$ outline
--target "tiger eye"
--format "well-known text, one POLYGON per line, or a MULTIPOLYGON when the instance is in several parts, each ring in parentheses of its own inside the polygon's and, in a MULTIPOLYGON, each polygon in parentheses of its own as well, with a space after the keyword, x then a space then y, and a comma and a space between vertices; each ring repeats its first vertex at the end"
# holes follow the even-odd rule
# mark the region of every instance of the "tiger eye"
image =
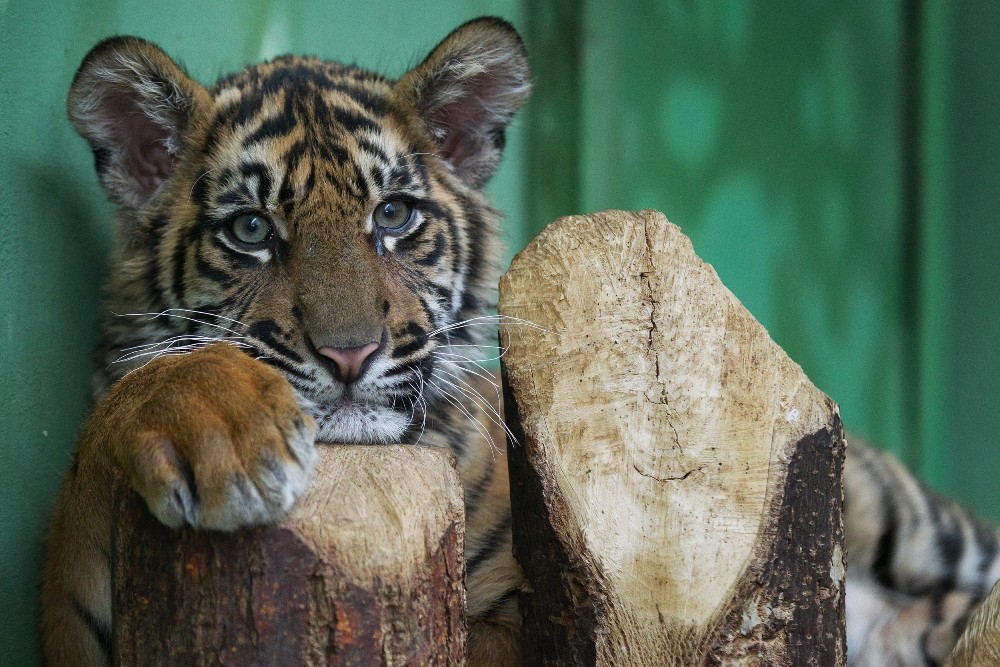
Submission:
POLYGON ((414 217, 414 211, 412 205, 404 200, 396 199, 391 199, 382 202, 376 207, 373 213, 373 222, 384 231, 392 233, 399 233, 405 230, 406 226, 411 223, 414 217))
POLYGON ((265 216, 251 214, 240 216, 232 220, 229 225, 233 236, 241 242, 250 245, 258 245, 270 239, 272 235, 272 229, 271 224, 265 216))

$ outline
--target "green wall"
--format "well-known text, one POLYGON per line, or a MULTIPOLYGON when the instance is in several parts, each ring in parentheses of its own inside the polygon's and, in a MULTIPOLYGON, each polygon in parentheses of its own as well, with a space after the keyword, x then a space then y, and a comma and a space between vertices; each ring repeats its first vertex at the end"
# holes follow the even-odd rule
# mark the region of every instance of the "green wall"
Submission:
POLYGON ((829 3, 776 0, 647 0, 399 2, 268 1, 143 3, 102 1, 49 3, 0 0, 0 388, 0 568, 0 660, 11 665, 35 663, 36 582, 44 523, 88 401, 89 351, 96 337, 97 291, 110 237, 110 211, 96 183, 87 149, 65 120, 63 101, 72 74, 87 49, 104 36, 129 32, 157 41, 206 83, 244 64, 288 50, 336 58, 399 74, 462 20, 481 14, 502 14, 523 30, 535 72, 535 96, 511 133, 509 156, 492 188, 510 218, 509 245, 513 252, 555 216, 607 208, 658 208, 690 235, 698 251, 820 388, 840 402, 847 426, 898 452, 934 485, 965 500, 990 517, 1000 520, 1000 495, 993 481, 1000 457, 992 436, 1000 429, 996 382, 1000 358, 994 339, 1000 312, 996 211, 1000 209, 1000 50, 994 26, 1000 25, 1000 5, 982 0, 829 3))
POLYGON ((1000 445, 1000 304, 1000 31, 1000 3, 983 0, 946 5, 940 9, 940 21, 951 37, 944 52, 949 62, 943 104, 948 120, 941 131, 944 146, 941 197, 948 205, 941 236, 948 268, 941 287, 942 315, 945 321, 942 380, 948 390, 943 403, 929 408, 947 408, 947 438, 940 447, 950 467, 943 486, 959 498, 987 512, 992 519, 1000 519, 1000 445))

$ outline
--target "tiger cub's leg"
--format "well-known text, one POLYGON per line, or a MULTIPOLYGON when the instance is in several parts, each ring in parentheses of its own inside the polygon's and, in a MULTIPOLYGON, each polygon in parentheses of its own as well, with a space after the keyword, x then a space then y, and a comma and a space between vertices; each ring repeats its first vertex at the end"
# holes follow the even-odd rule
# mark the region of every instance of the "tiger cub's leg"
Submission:
POLYGON ((848 648, 851 664, 936 664, 950 653, 969 614, 1000 577, 1000 561, 997 557, 1000 531, 973 516, 958 505, 931 492, 890 455, 852 440, 849 444, 845 472, 845 539, 848 556, 847 613, 848 648))
POLYGON ((294 392, 280 373, 228 345, 217 344, 191 354, 161 357, 118 381, 95 407, 82 432, 72 466, 64 480, 50 528, 43 571, 41 628, 43 656, 47 664, 81 666, 109 664, 111 644, 111 586, 110 581, 112 478, 117 467, 162 523, 225 530, 275 521, 284 515, 306 486, 315 457, 313 421, 300 410, 294 392))
MULTIPOLYGON (((516 595, 523 581, 523 575, 512 553, 509 497, 507 491, 507 466, 504 452, 498 452, 490 461, 492 470, 483 473, 494 480, 484 492, 479 503, 467 506, 467 594, 469 625, 468 648, 468 667, 515 667, 521 665, 520 636, 520 615, 516 595)), ((466 498, 477 488, 466 486, 466 498)))
POLYGON ((86 456, 81 458, 78 448, 71 469, 66 474, 49 529, 41 585, 41 632, 44 663, 52 667, 67 665, 101 665, 110 663, 111 647, 111 589, 110 572, 111 498, 112 476, 107 466, 86 456))

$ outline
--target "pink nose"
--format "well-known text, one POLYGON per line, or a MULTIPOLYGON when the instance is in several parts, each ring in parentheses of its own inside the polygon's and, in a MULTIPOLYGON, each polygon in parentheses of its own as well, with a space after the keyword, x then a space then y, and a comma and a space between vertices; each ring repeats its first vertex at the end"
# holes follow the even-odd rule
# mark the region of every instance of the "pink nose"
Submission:
POLYGON ((361 377, 363 364, 379 347, 379 343, 373 342, 360 347, 338 348, 325 346, 318 349, 319 353, 333 361, 337 377, 347 385, 361 377))

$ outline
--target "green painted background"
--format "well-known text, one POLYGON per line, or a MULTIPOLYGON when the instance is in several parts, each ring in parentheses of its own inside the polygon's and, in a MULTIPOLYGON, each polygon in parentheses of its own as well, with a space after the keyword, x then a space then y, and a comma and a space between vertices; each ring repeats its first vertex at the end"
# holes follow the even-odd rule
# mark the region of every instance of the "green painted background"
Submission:
POLYGON ((535 72, 535 97, 512 131, 508 159, 492 187, 510 219, 508 237, 511 253, 555 216, 607 208, 659 208, 688 233, 700 253, 819 386, 840 402, 847 425, 896 451, 935 485, 1000 520, 1000 494, 994 482, 1000 458, 992 437, 1000 429, 996 383, 1000 362, 994 334, 1000 315, 996 211, 1000 209, 1000 51, 995 26, 1000 25, 1000 4, 981 0, 831 3, 776 0, 521 1, 395 2, 274 1, 165 3, 0 1, 0 457, 0 663, 33 665, 36 581, 44 522, 88 401, 89 351, 96 336, 97 290, 110 237, 109 210, 93 176, 89 153, 64 118, 63 101, 72 74, 89 46, 112 33, 134 33, 158 42, 205 82, 249 62, 287 51, 314 53, 400 74, 460 21, 481 14, 501 14, 523 30, 535 72))

